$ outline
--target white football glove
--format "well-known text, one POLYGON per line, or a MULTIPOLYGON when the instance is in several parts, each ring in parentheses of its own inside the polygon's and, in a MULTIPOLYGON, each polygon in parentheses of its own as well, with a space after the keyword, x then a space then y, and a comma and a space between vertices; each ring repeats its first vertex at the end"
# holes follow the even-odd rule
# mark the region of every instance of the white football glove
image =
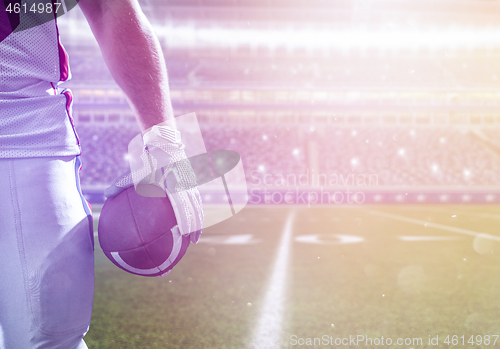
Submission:
POLYGON ((135 185, 137 193, 144 196, 159 197, 168 196, 174 211, 181 235, 189 235, 192 242, 197 243, 201 234, 204 217, 201 197, 197 187, 196 176, 184 151, 185 146, 181 142, 180 132, 166 126, 155 126, 143 136, 144 148, 141 157, 142 167, 135 169, 116 180, 114 184, 105 190, 104 195, 108 198, 114 197, 126 188, 135 185))

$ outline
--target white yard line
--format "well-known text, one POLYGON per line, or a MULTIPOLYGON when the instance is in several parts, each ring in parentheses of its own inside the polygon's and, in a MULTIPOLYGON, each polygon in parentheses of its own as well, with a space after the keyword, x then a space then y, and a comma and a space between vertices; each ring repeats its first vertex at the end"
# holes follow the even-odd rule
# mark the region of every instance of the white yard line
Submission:
POLYGON ((399 236, 398 239, 402 241, 414 242, 427 241, 454 241, 458 240, 463 239, 462 237, 450 236, 399 236))
POLYGON ((434 228, 457 233, 461 234, 475 237, 480 235, 481 238, 493 240, 500 241, 500 237, 484 233, 445 225, 406 217, 398 215, 372 210, 370 214, 391 219, 405 222, 423 226, 423 227, 434 228))
POLYGON ((269 283, 262 308, 261 314, 255 330, 251 348, 254 349, 273 349, 281 347, 282 337, 282 327, 283 315, 285 307, 286 287, 290 251, 292 238, 293 226, 295 215, 295 210, 292 210, 288 215, 281 239, 281 240, 269 283))
POLYGON ((478 217, 496 219, 500 219, 500 214, 487 213, 477 212, 469 212, 465 211, 461 208, 456 208, 456 207, 444 209, 435 207, 429 208, 412 207, 412 210, 417 210, 431 214, 437 211, 439 212, 448 213, 451 215, 458 215, 456 216, 465 215, 478 217))

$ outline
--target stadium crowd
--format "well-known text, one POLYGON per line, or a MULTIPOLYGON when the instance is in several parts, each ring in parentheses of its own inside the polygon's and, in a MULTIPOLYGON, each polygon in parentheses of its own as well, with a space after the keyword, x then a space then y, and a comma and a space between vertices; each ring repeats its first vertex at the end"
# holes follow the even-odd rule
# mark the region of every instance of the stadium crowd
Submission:
MULTIPOLYGON (((494 148, 473 133, 459 128, 445 127, 348 127, 325 126, 320 128, 295 126, 263 125, 238 125, 232 124, 216 125, 211 124, 200 124, 207 150, 216 149, 227 149, 236 151, 241 155, 249 185, 255 184, 255 178, 269 174, 275 178, 277 174, 298 176, 313 171, 329 178, 333 175, 377 175, 377 186, 474 186, 495 185, 500 182, 500 155, 494 148)), ((103 125, 82 123, 76 126, 82 143, 83 168, 81 177, 83 186, 106 186, 128 169, 127 150, 128 142, 140 131, 135 124, 109 124, 103 125)), ((491 129, 484 131, 493 136, 500 131, 491 129)), ((320 184, 327 186, 330 182, 323 180, 320 184)))

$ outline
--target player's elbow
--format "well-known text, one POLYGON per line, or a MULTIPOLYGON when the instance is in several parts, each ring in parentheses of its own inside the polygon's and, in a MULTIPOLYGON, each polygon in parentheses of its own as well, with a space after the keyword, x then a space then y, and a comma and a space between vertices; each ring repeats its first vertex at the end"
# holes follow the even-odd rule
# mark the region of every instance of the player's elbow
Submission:
POLYGON ((78 3, 86 19, 93 28, 103 22, 105 8, 104 6, 105 0, 79 0, 78 3))
POLYGON ((116 34, 116 29, 125 26, 131 22, 136 22, 136 18, 143 16, 140 6, 137 0, 80 0, 79 3, 80 7, 86 18, 94 34, 98 40, 101 37, 112 34, 116 34))

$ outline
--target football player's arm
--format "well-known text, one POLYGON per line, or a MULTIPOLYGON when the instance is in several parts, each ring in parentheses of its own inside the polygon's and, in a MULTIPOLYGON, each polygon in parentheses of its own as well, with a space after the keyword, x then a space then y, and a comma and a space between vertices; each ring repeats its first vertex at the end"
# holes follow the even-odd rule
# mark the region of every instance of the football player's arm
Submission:
POLYGON ((124 92, 132 107, 143 131, 155 125, 165 122, 174 127, 174 118, 170 98, 166 66, 160 45, 151 25, 143 13, 137 0, 80 0, 79 4, 99 45, 105 61, 115 81, 124 92))

